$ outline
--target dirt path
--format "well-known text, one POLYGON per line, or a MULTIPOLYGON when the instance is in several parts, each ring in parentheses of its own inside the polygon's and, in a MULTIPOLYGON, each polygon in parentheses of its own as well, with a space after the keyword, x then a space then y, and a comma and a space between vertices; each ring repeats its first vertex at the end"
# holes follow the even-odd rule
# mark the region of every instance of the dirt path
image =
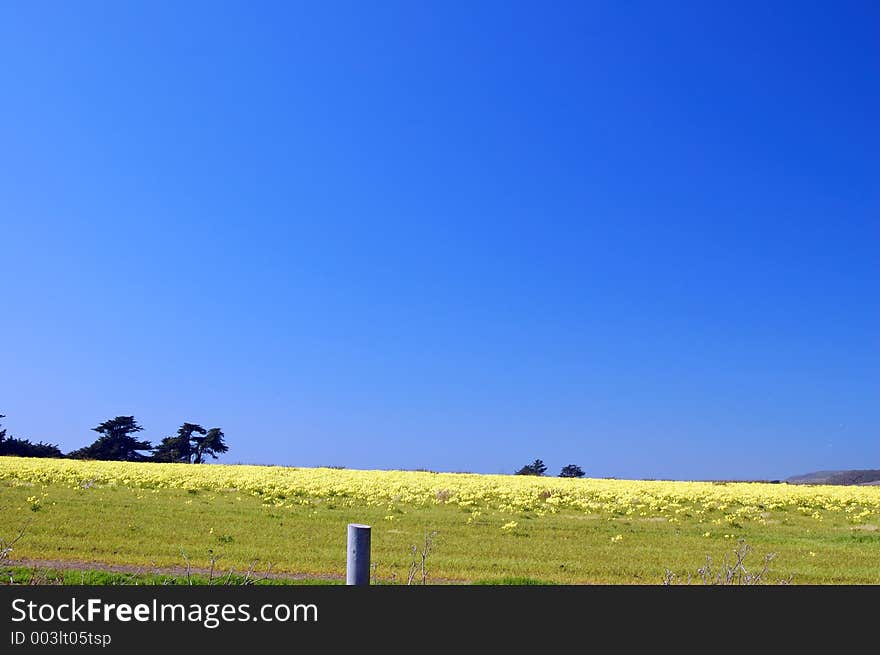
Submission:
MULTIPOLYGON (((140 566, 78 560, 24 559, 6 559, 4 564, 11 567, 22 567, 43 570, 50 569, 54 570, 95 571, 135 575, 163 575, 186 578, 188 568, 184 566, 161 567, 155 566, 140 566)), ((247 576, 251 579, 296 580, 343 580, 344 576, 332 574, 308 574, 268 571, 265 566, 252 569, 233 570, 233 574, 239 576, 247 576)), ((210 568, 190 567, 189 574, 211 576, 210 568)), ((218 566, 213 573, 214 579, 221 579, 230 573, 230 569, 218 566)))
MULTIPOLYGON (((186 579, 188 567, 182 566, 163 567, 144 565, 111 564, 102 562, 79 560, 60 560, 23 558, 21 559, 6 559, 3 563, 4 567, 22 567, 40 570, 75 571, 98 571, 112 573, 134 575, 162 575, 186 579)), ((254 580, 266 579, 277 580, 310 581, 343 581, 345 576, 337 574, 314 574, 268 571, 264 565, 249 571, 245 569, 234 569, 232 574, 254 580)), ((469 581, 459 579, 429 578, 429 584, 468 584, 469 581)), ((213 573, 214 580, 219 582, 230 573, 230 569, 218 566, 213 573)), ((193 575, 211 576, 210 568, 197 567, 189 567, 189 573, 193 575)), ((382 584, 393 581, 382 579, 382 584)))

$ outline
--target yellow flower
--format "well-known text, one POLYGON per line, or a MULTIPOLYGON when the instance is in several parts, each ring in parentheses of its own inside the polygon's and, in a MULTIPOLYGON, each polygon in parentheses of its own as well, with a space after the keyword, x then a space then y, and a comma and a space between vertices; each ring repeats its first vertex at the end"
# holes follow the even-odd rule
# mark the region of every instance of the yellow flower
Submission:
MULTIPOLYGON (((0 457, 0 485, 26 488, 59 484, 83 494, 99 494, 104 488, 125 487, 136 491, 145 503, 155 494, 166 494, 170 490, 203 491, 205 499, 226 496, 238 502, 252 500, 274 510, 293 511, 301 505, 312 509, 330 499, 338 507, 352 507, 362 503, 375 508, 413 508, 443 505, 462 509, 469 522, 475 522, 480 512, 488 516, 500 511, 514 522, 527 514, 540 521, 562 510, 614 523, 621 517, 650 517, 655 520, 702 522, 704 526, 744 528, 749 522, 771 524, 797 513, 825 522, 840 520, 854 526, 880 518, 880 494, 876 487, 842 487, 728 483, 585 479, 557 480, 527 476, 456 474, 419 472, 225 465, 190 467, 169 464, 59 460, 0 457)), ((30 496, 19 511, 51 507, 51 500, 38 494, 30 496)))

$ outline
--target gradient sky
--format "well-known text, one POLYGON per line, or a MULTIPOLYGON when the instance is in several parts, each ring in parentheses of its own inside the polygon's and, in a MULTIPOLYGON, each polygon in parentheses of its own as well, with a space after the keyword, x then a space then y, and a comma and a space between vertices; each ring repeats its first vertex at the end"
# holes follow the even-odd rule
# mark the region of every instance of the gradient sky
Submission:
POLYGON ((224 428, 231 446, 226 462, 504 472, 541 457, 555 474, 563 464, 578 463, 592 476, 698 478, 777 478, 814 469, 880 467, 880 10, 874 2, 443 2, 2 2, 0 10, 0 408, 12 434, 75 449, 97 437, 89 428, 116 414, 135 414, 155 442, 186 420, 224 428))

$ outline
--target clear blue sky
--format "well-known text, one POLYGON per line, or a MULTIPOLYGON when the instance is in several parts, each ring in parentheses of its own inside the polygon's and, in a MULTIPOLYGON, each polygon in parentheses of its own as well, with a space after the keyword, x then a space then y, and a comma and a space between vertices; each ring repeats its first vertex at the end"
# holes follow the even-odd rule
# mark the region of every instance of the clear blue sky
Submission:
POLYGON ((231 446, 226 462, 509 472, 538 457, 552 470, 577 462, 593 477, 776 478, 813 469, 880 466, 880 9, 872 2, 280 2, 27 2, 0 4, 0 412, 14 435, 76 448, 93 440, 92 426, 117 414, 135 414, 155 442, 186 420, 224 428, 231 446))

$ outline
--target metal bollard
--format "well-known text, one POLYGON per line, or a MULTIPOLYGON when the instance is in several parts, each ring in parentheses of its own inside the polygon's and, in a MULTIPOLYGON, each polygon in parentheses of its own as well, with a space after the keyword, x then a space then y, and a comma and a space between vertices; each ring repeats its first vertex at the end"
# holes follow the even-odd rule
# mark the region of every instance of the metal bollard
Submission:
POLYGON ((346 585, 370 585, 370 559, 371 537, 371 526, 359 524, 349 524, 347 536, 347 554, 346 585))

